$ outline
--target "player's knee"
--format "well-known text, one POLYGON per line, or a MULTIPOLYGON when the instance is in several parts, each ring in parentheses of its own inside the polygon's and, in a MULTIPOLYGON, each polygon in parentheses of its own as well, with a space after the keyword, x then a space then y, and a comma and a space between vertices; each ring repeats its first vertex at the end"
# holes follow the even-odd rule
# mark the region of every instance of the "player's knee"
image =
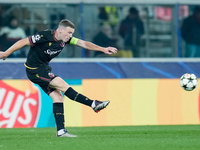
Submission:
POLYGON ((63 98, 62 93, 58 90, 56 90, 52 92, 48 95, 52 98, 52 99, 54 103, 62 103, 63 102, 63 98))

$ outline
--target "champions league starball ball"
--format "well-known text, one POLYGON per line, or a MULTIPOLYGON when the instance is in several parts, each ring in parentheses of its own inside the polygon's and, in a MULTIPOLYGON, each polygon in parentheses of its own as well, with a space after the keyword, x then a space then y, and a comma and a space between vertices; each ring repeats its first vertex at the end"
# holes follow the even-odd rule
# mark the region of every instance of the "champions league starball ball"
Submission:
POLYGON ((180 79, 180 84, 183 89, 187 91, 191 91, 195 89, 198 83, 197 76, 196 78, 195 74, 190 73, 186 73, 182 75, 180 79))

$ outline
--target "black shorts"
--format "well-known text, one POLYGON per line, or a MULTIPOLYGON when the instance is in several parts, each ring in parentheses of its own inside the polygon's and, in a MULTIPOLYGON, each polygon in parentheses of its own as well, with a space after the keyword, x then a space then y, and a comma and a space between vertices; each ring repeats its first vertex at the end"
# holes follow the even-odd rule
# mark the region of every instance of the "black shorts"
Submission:
POLYGON ((42 65, 36 68, 32 68, 28 66, 24 65, 26 66, 26 72, 29 79, 34 83, 38 84, 43 90, 43 91, 49 95, 49 94, 56 89, 49 87, 49 82, 55 78, 56 77, 58 77, 51 72, 52 68, 50 66, 46 65, 42 65))

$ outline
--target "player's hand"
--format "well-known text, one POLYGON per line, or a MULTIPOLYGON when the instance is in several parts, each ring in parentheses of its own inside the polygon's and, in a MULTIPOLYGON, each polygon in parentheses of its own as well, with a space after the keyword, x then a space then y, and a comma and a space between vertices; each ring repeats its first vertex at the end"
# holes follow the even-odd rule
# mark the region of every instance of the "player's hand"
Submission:
POLYGON ((118 50, 116 48, 112 47, 107 47, 104 49, 104 53, 107 54, 113 54, 117 53, 118 50))
POLYGON ((6 52, 0 51, 0 59, 1 59, 5 60, 7 57, 5 53, 6 52))

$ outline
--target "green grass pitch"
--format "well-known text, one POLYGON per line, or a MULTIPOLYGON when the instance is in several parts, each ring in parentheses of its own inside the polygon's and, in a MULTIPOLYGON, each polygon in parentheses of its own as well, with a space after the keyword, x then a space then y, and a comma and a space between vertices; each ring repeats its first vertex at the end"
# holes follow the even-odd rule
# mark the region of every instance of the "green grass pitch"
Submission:
POLYGON ((10 129, 0 128, 0 150, 200 150, 200 125, 184 125, 180 126, 176 126, 131 126, 109 127, 72 127, 68 128, 69 132, 78 136, 77 138, 56 138, 56 128, 28 128, 10 129))

